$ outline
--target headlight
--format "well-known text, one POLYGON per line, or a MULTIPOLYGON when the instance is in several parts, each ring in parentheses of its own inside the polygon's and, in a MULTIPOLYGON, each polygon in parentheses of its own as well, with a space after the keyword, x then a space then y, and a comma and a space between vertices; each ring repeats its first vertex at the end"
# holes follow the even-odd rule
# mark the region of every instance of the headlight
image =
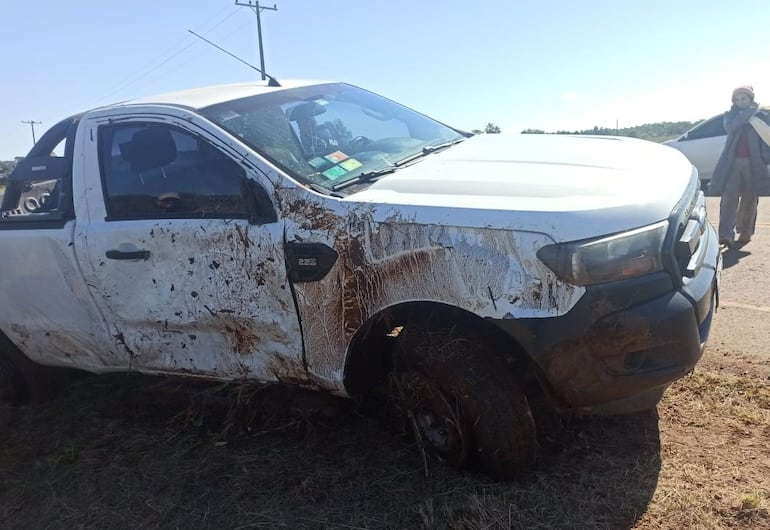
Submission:
POLYGON ((537 252, 538 258, 561 278, 572 284, 583 286, 620 280, 652 273, 663 269, 662 248, 668 225, 667 220, 656 224, 622 233, 597 239, 549 245, 542 248, 537 252))

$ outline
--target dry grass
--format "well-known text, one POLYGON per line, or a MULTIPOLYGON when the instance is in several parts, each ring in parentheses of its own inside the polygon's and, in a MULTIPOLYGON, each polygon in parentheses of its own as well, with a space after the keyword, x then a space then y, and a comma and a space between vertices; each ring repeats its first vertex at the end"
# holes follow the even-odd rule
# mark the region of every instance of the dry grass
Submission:
POLYGON ((767 500, 770 496, 770 387, 767 380, 699 370, 677 384, 669 391, 660 407, 662 464, 658 489, 640 526, 654 528, 662 526, 673 528, 770 528, 770 512, 767 500))
POLYGON ((0 519, 4 528, 423 528, 435 529, 528 528, 770 528, 770 384, 766 381, 701 370, 671 387, 657 412, 623 417, 581 419, 552 417, 541 423, 542 457, 535 470, 510 483, 497 483, 477 475, 455 471, 428 457, 429 478, 425 476, 423 459, 408 436, 385 427, 383 417, 333 400, 318 402, 301 392, 283 393, 268 389, 207 387, 199 384, 121 376, 83 378, 56 401, 20 409, 0 409, 0 519))

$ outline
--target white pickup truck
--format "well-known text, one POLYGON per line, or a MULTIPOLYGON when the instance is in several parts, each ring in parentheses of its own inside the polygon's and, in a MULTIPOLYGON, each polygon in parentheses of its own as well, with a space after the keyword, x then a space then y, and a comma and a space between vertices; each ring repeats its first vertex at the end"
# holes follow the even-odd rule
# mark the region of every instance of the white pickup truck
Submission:
POLYGON ((104 107, 71 117, 49 129, 9 178, 0 220, 0 395, 13 402, 37 394, 51 367, 70 367, 97 373, 121 371, 291 383, 349 397, 387 387, 408 410, 421 442, 455 465, 473 464, 493 476, 508 477, 535 458, 537 437, 527 398, 535 393, 547 396, 559 409, 586 412, 626 412, 655 406, 670 383, 690 371, 701 356, 716 306, 721 265, 716 236, 708 221, 696 171, 680 152, 634 139, 543 135, 469 135, 360 88, 340 83, 278 82, 270 81, 191 90, 104 107))

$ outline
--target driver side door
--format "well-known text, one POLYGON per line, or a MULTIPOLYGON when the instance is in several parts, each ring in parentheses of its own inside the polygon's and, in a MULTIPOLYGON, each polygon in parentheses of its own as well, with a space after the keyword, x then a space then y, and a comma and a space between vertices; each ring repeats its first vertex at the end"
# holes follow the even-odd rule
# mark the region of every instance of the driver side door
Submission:
POLYGON ((287 277, 283 247, 283 225, 278 219, 268 194, 249 171, 197 131, 188 128, 183 121, 118 121, 96 125, 103 201, 89 201, 90 219, 85 235, 89 267, 84 273, 111 327, 115 346, 125 352, 126 366, 149 372, 187 373, 222 378, 245 378, 272 380, 305 374, 299 322, 287 277))

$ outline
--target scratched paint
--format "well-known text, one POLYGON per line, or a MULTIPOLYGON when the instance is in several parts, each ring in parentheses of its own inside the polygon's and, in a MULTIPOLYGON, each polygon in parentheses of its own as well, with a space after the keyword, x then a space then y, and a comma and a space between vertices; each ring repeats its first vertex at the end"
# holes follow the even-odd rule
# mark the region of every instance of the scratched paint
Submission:
POLYGON ((396 212, 391 206, 384 214, 373 206, 327 205, 299 188, 281 196, 288 240, 323 242, 336 249, 340 257, 323 281, 295 285, 311 379, 304 373, 299 325, 286 276, 280 233, 243 222, 181 220, 113 223, 108 235, 94 228, 89 231, 90 266, 86 276, 92 292, 112 325, 112 336, 121 335, 122 343, 114 340, 112 351, 121 350, 127 364, 138 370, 188 372, 226 378, 236 377, 311 382, 340 391, 344 358, 350 339, 371 316, 386 307, 406 301, 433 301, 454 305, 483 316, 545 317, 565 313, 582 293, 557 279, 533 257, 537 249, 550 242, 543 234, 490 229, 420 224, 410 212, 396 212), (104 250, 119 245, 122 240, 132 240, 152 253, 147 263, 104 260, 104 250))
MULTIPOLYGON (((628 374, 629 369, 626 365, 628 358, 625 352, 646 351, 652 358, 656 347, 665 348, 670 344, 665 336, 655 332, 654 325, 650 320, 639 315, 614 311, 577 338, 559 343, 550 351, 543 364, 543 369, 553 387, 557 389, 561 398, 573 406, 593 406, 622 396, 607 396, 608 389, 617 389, 617 378, 628 374)), ((678 361, 666 355, 670 368, 675 367, 678 361)))
POLYGON ((221 378, 277 379, 268 361, 277 356, 302 364, 302 342, 296 310, 286 275, 282 244, 283 233, 279 225, 251 225, 243 220, 181 220, 113 222, 104 232, 96 226, 89 232, 90 266, 85 270, 89 282, 113 329, 113 335, 122 334, 125 351, 133 368, 144 371, 189 372, 221 378), (143 261, 103 260, 106 249, 119 247, 122 241, 133 241, 137 247, 150 252, 149 259, 143 261))
MULTIPOLYGON (((342 370, 349 341, 370 316, 392 305, 408 301, 434 301, 453 305, 486 317, 546 317, 565 313, 583 292, 559 281, 533 257, 537 249, 551 241, 543 234, 420 222, 418 210, 327 201, 301 188, 279 191, 273 196, 281 209, 282 224, 251 226, 246 221, 194 220, 92 222, 76 235, 79 256, 60 260, 61 285, 80 286, 73 301, 59 294, 54 301, 26 307, 23 325, 18 324, 19 313, 4 315, 11 338, 42 363, 71 365, 99 371, 129 368, 149 372, 187 373, 222 378, 247 378, 296 382, 342 391, 342 370), (283 248, 284 237, 289 241, 323 242, 338 251, 339 259, 323 281, 296 284, 297 307, 287 280, 283 248), (147 261, 109 260, 104 253, 127 242, 151 253, 147 261), (61 319, 65 311, 76 316, 78 323, 61 319), (301 333, 296 308, 302 319, 301 333)), ((28 275, 28 285, 41 282, 28 275)), ((47 250, 61 248, 65 243, 57 243, 47 250)))
MULTIPOLYGON (((2 285, 21 299, 23 287, 35 284, 39 291, 50 290, 51 298, 39 294, 20 312, 14 309, 0 310, 0 324, 32 357, 50 364, 68 364, 98 371, 124 369, 201 375, 228 379, 236 377, 297 382, 342 391, 342 368, 350 339, 371 316, 394 304, 411 301, 433 301, 453 305, 487 318, 549 317, 566 313, 584 292, 560 281, 534 257, 537 249, 553 241, 541 233, 516 231, 509 212, 486 212, 471 226, 463 215, 474 210, 364 203, 321 196, 294 184, 249 152, 240 153, 273 200, 278 212, 278 223, 251 226, 246 220, 140 220, 107 222, 101 185, 92 178, 99 174, 96 128, 106 117, 98 112, 85 125, 77 147, 84 155, 75 159, 73 170, 73 195, 79 224, 48 247, 47 254, 29 252, 27 247, 40 242, 22 231, 2 237, 27 239, 18 255, 43 262, 48 279, 22 270, 26 264, 19 258, 15 270, 2 285), (283 246, 286 241, 324 243, 335 249, 340 257, 323 281, 296 284, 294 293, 288 282, 283 246), (117 260, 105 258, 107 250, 149 251, 148 260, 117 260), (56 263, 56 277, 50 275, 51 263, 56 263), (63 258, 65 245, 74 245, 63 258)), ((171 122, 196 134, 204 129, 213 137, 222 134, 182 108, 154 118, 154 109, 144 109, 143 119, 171 122)), ((218 139, 224 148, 240 150, 242 146, 230 137, 218 139)), ((121 111, 130 117, 142 109, 121 111)))
POLYGON ((319 205, 309 207, 306 199, 302 199, 301 206, 287 209, 287 239, 324 242, 336 250, 340 258, 322 281, 296 284, 296 289, 305 340, 307 362, 312 376, 339 391, 345 353, 352 336, 373 315, 390 306, 409 301, 429 301, 447 304, 467 310, 479 316, 496 318, 549 317, 564 314, 576 303, 584 291, 560 280, 536 258, 536 250, 553 242, 544 234, 474 227, 421 224, 415 211, 395 211, 393 206, 380 210, 374 205, 323 208, 319 205), (295 212, 313 212, 312 216, 298 216, 295 212))

